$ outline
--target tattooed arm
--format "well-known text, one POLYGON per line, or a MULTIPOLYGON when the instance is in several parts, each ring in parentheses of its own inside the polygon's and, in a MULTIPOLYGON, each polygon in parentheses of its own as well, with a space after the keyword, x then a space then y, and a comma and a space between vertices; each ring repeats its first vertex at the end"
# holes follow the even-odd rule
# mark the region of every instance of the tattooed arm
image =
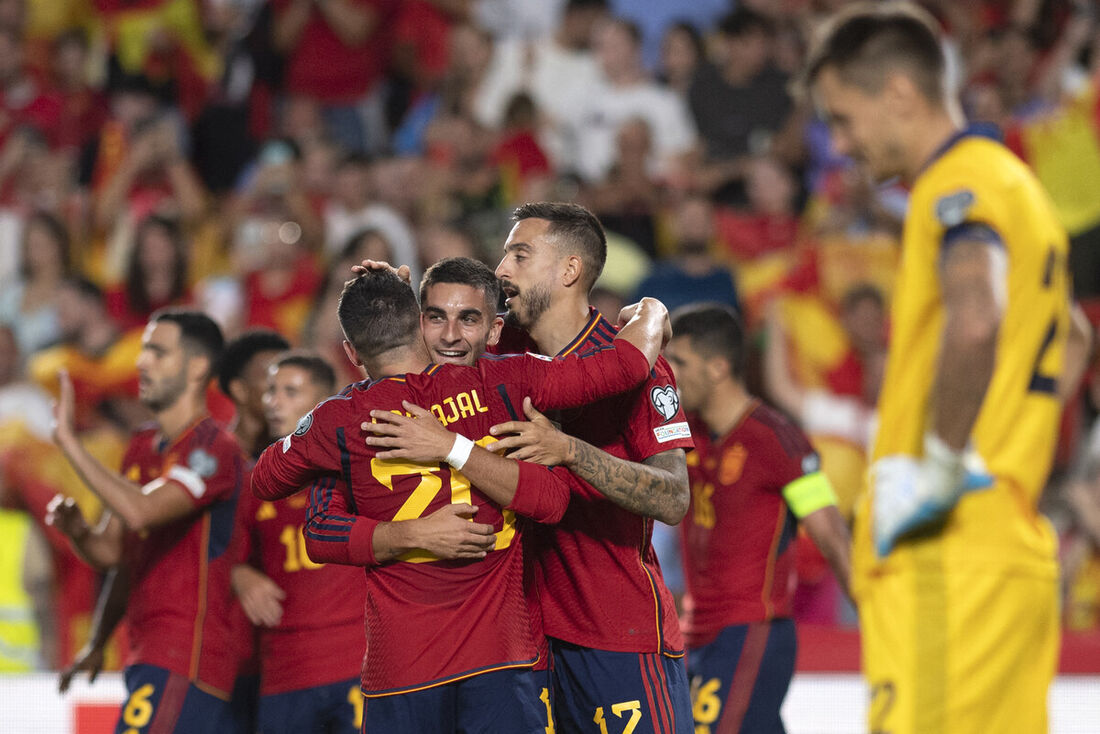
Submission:
POLYGON ((509 452, 509 458, 547 465, 561 465, 589 483, 604 496, 624 509, 674 525, 679 523, 688 510, 690 492, 685 453, 682 449, 673 449, 656 454, 639 463, 618 458, 581 440, 560 431, 525 398, 524 408, 528 421, 514 421, 494 426, 490 433, 505 437, 488 447, 492 450, 509 452))

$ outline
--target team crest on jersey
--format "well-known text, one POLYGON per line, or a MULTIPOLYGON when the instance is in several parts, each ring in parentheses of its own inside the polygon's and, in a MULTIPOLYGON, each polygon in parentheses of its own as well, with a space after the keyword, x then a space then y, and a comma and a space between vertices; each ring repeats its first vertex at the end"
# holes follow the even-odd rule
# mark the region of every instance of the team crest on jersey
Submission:
POLYGON ((975 196, 970 190, 964 189, 940 198, 935 203, 935 215, 939 222, 948 228, 956 226, 965 222, 970 210, 975 202, 975 196))
POLYGON ((197 448, 190 453, 187 460, 187 466, 200 477, 205 479, 214 475, 217 470, 218 463, 216 458, 201 448, 197 448))
POLYGON ((650 395, 651 401, 656 411, 663 417, 665 421, 671 420, 677 413, 679 409, 679 398, 675 388, 670 385, 656 386, 651 389, 650 395))

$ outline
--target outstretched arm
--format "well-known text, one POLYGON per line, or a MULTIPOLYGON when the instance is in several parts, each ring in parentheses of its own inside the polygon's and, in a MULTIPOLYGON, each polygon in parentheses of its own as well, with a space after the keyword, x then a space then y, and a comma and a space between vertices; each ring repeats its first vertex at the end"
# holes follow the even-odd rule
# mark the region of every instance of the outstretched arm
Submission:
POLYGON ((525 399, 523 408, 528 421, 513 421, 493 426, 491 434, 505 437, 488 447, 497 452, 509 452, 509 457, 551 466, 562 465, 590 484, 611 501, 629 511, 674 525, 680 522, 687 511, 690 495, 685 453, 681 448, 658 453, 639 463, 615 457, 578 438, 563 433, 534 408, 530 399, 525 399))

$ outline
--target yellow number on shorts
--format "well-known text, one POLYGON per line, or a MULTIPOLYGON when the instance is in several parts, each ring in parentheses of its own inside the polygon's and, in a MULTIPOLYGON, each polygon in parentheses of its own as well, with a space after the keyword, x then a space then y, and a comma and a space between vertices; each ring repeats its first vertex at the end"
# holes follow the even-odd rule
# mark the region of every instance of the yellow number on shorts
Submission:
POLYGON ((893 708, 896 697, 895 684, 891 681, 884 681, 873 684, 871 688, 870 721, 870 734, 889 734, 885 727, 886 721, 893 708))
POLYGON ((547 721, 547 725, 545 728, 545 734, 555 734, 554 724, 550 699, 549 691, 547 687, 543 687, 539 697, 546 707, 547 721))
POLYGON ((311 570, 319 568, 323 565, 314 562, 310 559, 306 550, 305 539, 302 530, 302 526, 286 525, 281 532, 279 538, 286 550, 286 556, 284 562, 284 572, 296 572, 304 569, 311 570))
POLYGON ((691 695, 693 715, 697 734, 709 734, 710 730, 709 725, 717 721, 721 713, 722 702, 717 693, 721 685, 720 679, 713 678, 704 682, 702 676, 695 676, 691 682, 691 695))
MULTIPOLYGON (((611 706, 611 712, 617 717, 621 719, 624 713, 630 711, 630 717, 621 733, 622 734, 632 734, 642 717, 640 700, 634 700, 632 701, 621 702, 611 706)), ((597 707, 593 720, 600 728, 600 734, 609 734, 604 714, 604 707, 597 707)))
MULTIPOLYGON (((420 481, 395 515, 393 521, 420 518, 442 489, 444 476, 449 473, 451 497, 451 504, 471 503, 471 483, 461 472, 436 465, 403 462, 371 458, 371 470, 374 478, 392 492, 395 478, 401 476, 420 476, 420 481)), ((509 547, 515 536, 515 513, 503 509, 503 528, 497 533, 494 551, 509 547)), ((417 563, 439 560, 434 554, 423 550, 414 550, 399 556, 398 560, 417 563)), ((476 441, 477 445, 484 447, 499 440, 491 436, 486 436, 476 441)))
POLYGON ((362 728, 363 716, 364 712, 363 697, 360 687, 356 685, 349 689, 347 700, 353 708, 354 729, 359 732, 362 728))
POLYGON ((153 706, 149 699, 155 691, 154 685, 148 683, 136 689, 130 696, 122 713, 123 723, 132 728, 124 734, 137 734, 137 730, 145 726, 150 722, 153 712, 153 706))

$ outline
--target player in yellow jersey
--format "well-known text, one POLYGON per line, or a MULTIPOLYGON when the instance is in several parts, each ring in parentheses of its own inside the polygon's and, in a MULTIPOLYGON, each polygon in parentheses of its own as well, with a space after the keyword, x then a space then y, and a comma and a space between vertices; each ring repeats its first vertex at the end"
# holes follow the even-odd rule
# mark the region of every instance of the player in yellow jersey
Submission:
POLYGON ((1067 346, 1076 321, 1070 318, 1066 236, 1044 191, 1027 167, 998 142, 965 125, 960 108, 946 81, 944 56, 935 23, 921 11, 902 2, 851 7, 830 22, 810 58, 805 77, 816 105, 829 125, 836 148, 865 166, 877 180, 900 177, 912 186, 892 311, 892 334, 867 490, 856 508, 852 588, 860 611, 864 671, 873 692, 869 713, 871 732, 1039 732, 1047 730, 1046 696, 1055 669, 1059 638, 1056 545, 1050 526, 1035 508, 1050 469, 1060 416, 1059 380, 1080 367, 1080 357, 1067 361, 1067 346))

